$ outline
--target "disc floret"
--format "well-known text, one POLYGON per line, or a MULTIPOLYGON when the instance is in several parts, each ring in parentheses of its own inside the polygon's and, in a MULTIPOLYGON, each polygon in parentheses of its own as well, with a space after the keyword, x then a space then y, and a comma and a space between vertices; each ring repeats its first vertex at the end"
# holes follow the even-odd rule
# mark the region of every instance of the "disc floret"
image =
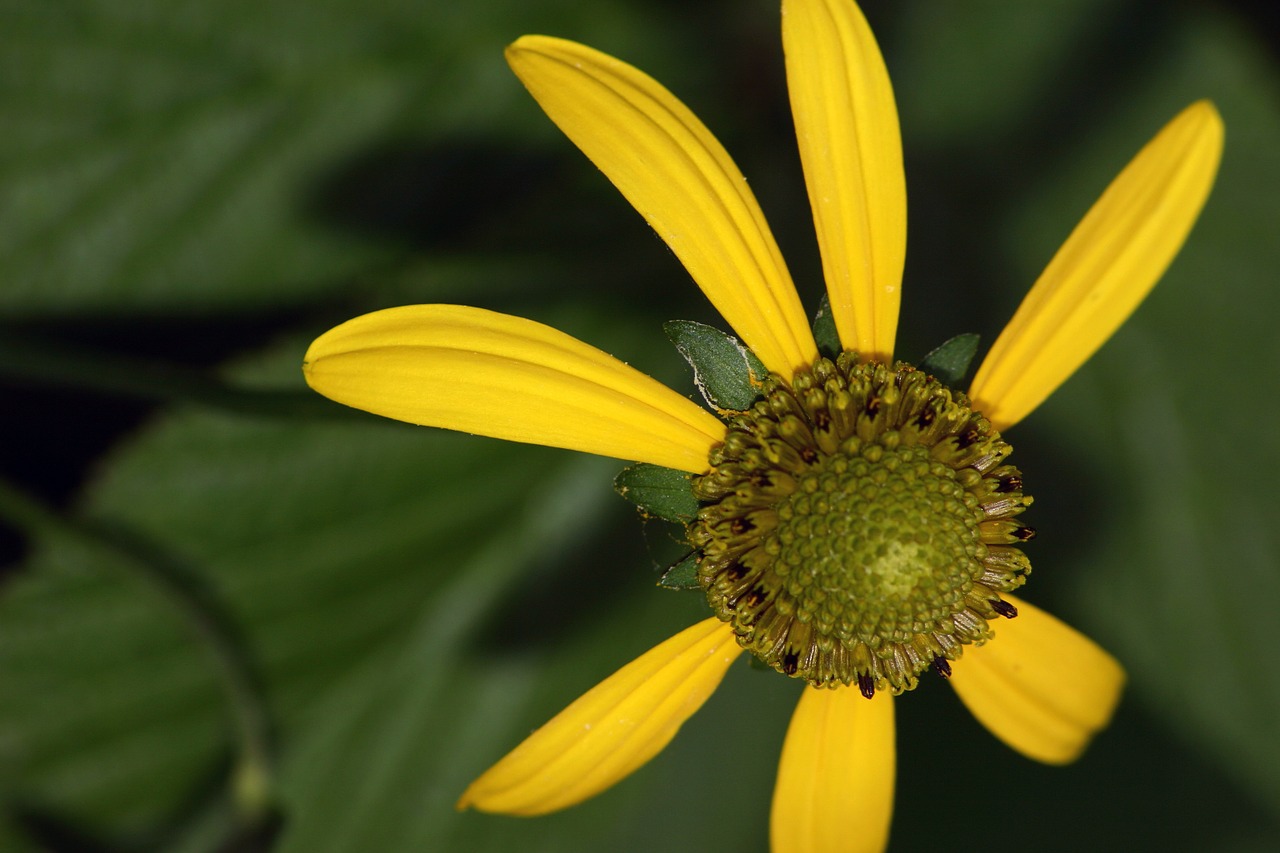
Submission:
POLYGON ((1022 585, 1031 565, 1017 545, 1035 534, 1017 518, 1030 503, 1017 468, 1004 463, 1012 449, 964 396, 907 364, 860 363, 854 353, 844 352, 834 362, 823 357, 789 381, 771 374, 757 403, 731 419, 725 438, 710 454, 710 470, 694 483, 702 506, 689 534, 699 551, 698 580, 718 617, 732 625, 739 643, 771 667, 817 686, 855 685, 868 697, 878 688, 898 693, 916 687, 920 673, 931 668, 946 676, 966 644, 983 642, 992 635, 990 620, 1017 613, 999 594, 1022 585))

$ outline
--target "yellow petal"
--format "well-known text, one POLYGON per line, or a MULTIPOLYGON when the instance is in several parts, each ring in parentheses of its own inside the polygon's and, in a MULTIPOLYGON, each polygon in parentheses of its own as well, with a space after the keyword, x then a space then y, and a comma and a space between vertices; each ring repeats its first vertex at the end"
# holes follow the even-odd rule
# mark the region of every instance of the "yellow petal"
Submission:
POLYGON ((470 785, 457 804, 459 809, 472 807, 485 811, 529 816, 543 814, 575 805, 620 781, 659 752, 717 687, 729 666, 742 651, 728 625, 713 617, 688 628, 636 659, 589 691, 537 731, 470 785))
POLYGON ((1145 146, 1102 195, 1054 257, 990 351, 975 378, 969 395, 998 429, 1007 429, 1031 412, 1104 343, 1147 295, 1182 246, 1210 191, 1220 159, 1224 132, 1221 118, 1211 103, 1202 100, 1185 109, 1145 146))
POLYGON ((771 853, 880 853, 887 843, 894 796, 895 766, 895 727, 892 695, 881 691, 868 701, 854 688, 821 689, 806 687, 786 734, 771 811, 771 853))
POLYGON ((984 726, 1007 745, 1030 758, 1055 765, 1075 761, 1095 733, 1107 725, 1118 702, 1126 675, 1116 660, 1083 635, 1048 614, 1005 593, 1000 594, 1019 610, 1016 618, 995 623, 995 636, 983 646, 965 648, 963 658, 952 663, 951 683, 962 701, 984 726))
POLYGON ((906 195, 898 117, 888 73, 871 30, 853 0, 783 0, 783 37, 790 96, 804 172, 818 237, 833 316, 844 347, 857 350, 864 357, 891 363, 898 317, 906 241, 906 195))
POLYGON ((308 383, 318 392, 338 402, 384 416, 413 423, 657 464, 695 473, 706 470, 709 448, 724 437, 724 424, 691 401, 605 353, 552 328, 528 320, 474 308, 446 305, 420 305, 387 309, 358 317, 326 332, 311 345, 303 366, 308 383))
POLYGON ((768 368, 790 377, 796 367, 810 365, 817 353, 806 317, 772 234, 746 181, 721 145, 689 109, 653 79, 615 58, 573 42, 540 36, 524 36, 506 50, 510 66, 553 121, 595 163, 668 244, 715 307, 768 368))

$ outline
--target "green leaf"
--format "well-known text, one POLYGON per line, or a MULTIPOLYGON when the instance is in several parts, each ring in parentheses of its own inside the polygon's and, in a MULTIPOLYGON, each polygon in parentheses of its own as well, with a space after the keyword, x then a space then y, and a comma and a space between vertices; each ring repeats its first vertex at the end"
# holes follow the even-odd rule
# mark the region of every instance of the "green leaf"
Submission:
MULTIPOLYGON (((284 771, 287 803, 296 804, 277 849, 283 853, 329 849, 397 851, 519 851, 561 853, 567 850, 672 851, 680 852, 763 849, 767 835, 767 797, 777 765, 777 746, 795 701, 796 686, 781 678, 745 678, 733 671, 705 707, 686 723, 679 738, 640 770, 603 794, 562 812, 527 820, 454 809, 454 803, 470 781, 574 699, 645 650, 707 615, 700 597, 659 594, 633 565, 622 567, 639 585, 625 587, 626 598, 550 647, 528 655, 522 635, 495 652, 482 637, 464 636, 452 645, 430 626, 437 613, 424 612, 422 623, 385 656, 331 689, 316 704, 312 720, 284 771), (770 743, 716 759, 726 738, 751 740, 752 735, 770 743), (671 796, 692 780, 708 783, 706 793, 695 798, 671 796), (656 809, 664 816, 661 831, 651 824, 656 809), (739 784, 716 786, 728 771, 739 784)), ((470 594, 484 594, 480 586, 458 586, 437 612, 445 619, 449 604, 465 608, 470 594)))
POLYGON ((842 346, 830 306, 828 295, 824 292, 822 296, 818 310, 814 317, 812 329, 815 340, 820 353, 828 358, 833 359, 839 355, 842 350, 842 346))
POLYGON ((695 383, 709 404, 718 410, 745 411, 758 398, 761 382, 769 374, 753 353, 735 338, 715 328, 692 321, 672 320, 663 325, 667 336, 693 368, 695 383))
MULTIPOLYGON (((214 15, 199 1, 132 0, 77 5, 74 22, 46 3, 8 3, 0 38, 7 73, 1 75, 0 196, 0 308, 6 318, 63 313, 200 312, 287 307, 316 294, 342 294, 353 277, 376 270, 378 279, 472 213, 462 209, 457 173, 459 159, 475 173, 469 191, 496 215, 518 205, 515 197, 491 197, 523 182, 500 180, 511 151, 484 151, 501 140, 551 134, 502 62, 502 45, 520 33, 523 3, 490 0, 466 13, 425 13, 416 3, 365 4, 342 0, 316 5, 226 0, 214 15)), ((592 15, 595 25, 626 31, 651 31, 626 4, 611 4, 592 15)), ((553 19, 566 3, 553 0, 540 8, 553 19)))
POLYGON ((944 384, 951 387, 958 387, 969 371, 980 341, 980 335, 973 333, 966 333, 951 338, 928 353, 917 365, 919 369, 936 378, 944 384))
POLYGON ((933 4, 895 21, 905 29, 902 40, 893 51, 905 65, 893 71, 896 91, 927 91, 927 105, 907 105, 903 110, 903 138, 936 140, 935 145, 959 148, 988 136, 991 128, 1036 112, 1046 86, 1063 87, 1057 76, 1062 68, 1077 64, 1080 44, 1096 44, 1103 33, 1115 40, 1109 46, 1125 46, 1118 18, 1110 19, 1111 27, 1099 23, 1115 8, 1105 0, 1046 0, 1033 6, 1006 4, 965 11, 951 4, 933 4), (969 97, 969 93, 983 91, 982 98, 969 97))
POLYGON ((614 486, 618 494, 649 514, 665 520, 685 524, 696 516, 699 506, 692 489, 692 477, 689 473, 647 463, 637 463, 623 469, 614 480, 614 486))
POLYGON ((474 757, 519 709, 535 685, 509 664, 476 664, 467 661, 479 622, 530 561, 564 549, 566 533, 577 530, 600 498, 599 464, 580 458, 565 475, 540 487, 528 505, 533 511, 510 519, 458 565, 435 596, 420 603, 418 615, 385 649, 328 691, 319 713, 311 717, 298 750, 289 756, 285 769, 285 802, 291 818, 280 846, 282 851, 327 849, 431 849, 442 826, 457 825, 459 818, 452 805, 482 758, 474 757), (424 799, 390 796, 390 792, 421 784, 430 779, 431 794, 424 799), (551 518, 538 507, 555 507, 551 518), (363 780, 353 789, 350 778, 363 780), (522 552, 513 562, 512 551, 522 552))
POLYGON ((697 574, 698 559, 696 554, 691 553, 667 569, 659 581, 657 586, 677 590, 691 590, 700 589, 697 574))
MULTIPOLYGON (((563 452, 500 443, 368 418, 362 422, 263 421, 190 410, 162 418, 108 460, 76 516, 117 529, 156 554, 181 563, 215 596, 252 658, 278 731, 297 731, 318 694, 367 665, 434 607, 457 624, 475 618, 482 602, 500 594, 554 542, 592 531, 592 515, 607 506, 607 463, 563 452), (485 557, 486 596, 467 609, 440 604, 461 572, 470 572, 497 530, 527 531, 528 539, 485 557)), ((185 810, 206 779, 217 779, 231 749, 229 710, 205 647, 162 594, 118 569, 116 552, 55 535, 47 538, 7 586, 0 606, 0 789, 111 840, 162 827, 185 810)), ((270 361, 273 376, 296 384, 300 341, 270 361)))

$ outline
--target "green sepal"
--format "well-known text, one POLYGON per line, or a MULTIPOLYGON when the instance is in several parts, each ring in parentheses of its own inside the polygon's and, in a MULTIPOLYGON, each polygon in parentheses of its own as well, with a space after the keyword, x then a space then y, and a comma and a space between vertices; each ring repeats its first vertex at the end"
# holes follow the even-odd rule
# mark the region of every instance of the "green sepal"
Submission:
POLYGON ((666 570, 658 582, 658 586, 669 589, 680 590, 688 590, 701 589, 697 577, 697 553, 692 552, 666 570))
POLYGON ((828 296, 824 292, 812 325, 812 332, 819 351, 824 356, 833 360, 842 352, 842 346, 831 309, 828 296))
POLYGON ((956 387, 968 373, 972 362, 977 352, 980 336, 975 333, 966 333, 951 338, 928 353, 917 366, 921 370, 933 376, 947 386, 956 387))
POLYGON ((664 332, 694 370, 694 381, 702 395, 712 407, 722 411, 746 411, 760 395, 760 387, 768 371, 755 355, 737 339, 715 328, 692 321, 674 320, 664 323, 664 332))
POLYGON ((633 503, 647 514, 669 521, 686 524, 694 518, 700 506, 693 492, 692 475, 682 471, 646 463, 637 463, 622 470, 614 479, 614 489, 624 498, 633 503))

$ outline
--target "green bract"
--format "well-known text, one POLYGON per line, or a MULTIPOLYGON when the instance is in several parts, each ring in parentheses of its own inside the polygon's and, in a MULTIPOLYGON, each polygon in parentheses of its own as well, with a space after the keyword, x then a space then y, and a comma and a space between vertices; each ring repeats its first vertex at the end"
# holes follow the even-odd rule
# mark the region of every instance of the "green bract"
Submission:
POLYGON ((715 328, 692 321, 672 320, 663 325, 667 336, 693 368, 695 383, 709 404, 718 410, 745 411, 760 395, 760 385, 769 372, 753 353, 735 338, 715 328))
POLYGON ((698 502, 693 493, 691 475, 677 470, 647 463, 637 463, 622 470, 615 479, 614 486, 619 494, 648 514, 672 522, 684 524, 692 520, 698 512, 698 502))
POLYGON ((691 553, 667 569, 658 583, 659 586, 670 589, 683 590, 692 590, 700 588, 697 576, 698 557, 696 553, 691 553))
POLYGON ((957 387, 969 371, 971 363, 977 351, 980 336, 974 333, 966 333, 951 338, 929 352, 919 363, 918 368, 950 387, 957 387))
POLYGON ((812 329, 815 342, 820 353, 829 358, 835 358, 842 351, 842 347, 831 310, 828 296, 824 294, 813 320, 812 329))

